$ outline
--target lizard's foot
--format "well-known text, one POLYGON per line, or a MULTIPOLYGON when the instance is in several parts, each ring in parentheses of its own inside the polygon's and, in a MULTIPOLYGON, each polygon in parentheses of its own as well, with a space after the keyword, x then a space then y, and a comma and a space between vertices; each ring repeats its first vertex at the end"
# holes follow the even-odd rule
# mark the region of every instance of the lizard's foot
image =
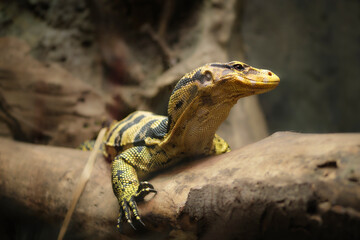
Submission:
POLYGON ((153 185, 146 181, 141 181, 136 196, 136 200, 140 200, 140 201, 144 199, 146 195, 152 192, 156 194, 157 194, 157 192, 154 188, 153 185))
POLYGON ((118 223, 117 226, 120 231, 121 229, 121 223, 123 218, 125 217, 126 221, 132 226, 132 228, 136 230, 135 226, 133 225, 132 216, 132 214, 139 223, 140 223, 144 226, 145 225, 142 221, 140 217, 136 202, 135 202, 134 198, 135 194, 134 196, 127 200, 123 199, 120 204, 120 211, 118 219, 118 223))
POLYGON ((149 183, 145 181, 141 182, 136 193, 131 196, 126 197, 122 198, 121 202, 120 203, 120 211, 118 219, 118 223, 117 226, 120 231, 121 229, 121 223, 123 218, 125 218, 128 223, 136 230, 132 220, 132 214, 138 222, 142 225, 145 226, 140 217, 137 205, 135 199, 140 200, 144 198, 148 193, 152 192, 157 193, 152 184, 149 183))

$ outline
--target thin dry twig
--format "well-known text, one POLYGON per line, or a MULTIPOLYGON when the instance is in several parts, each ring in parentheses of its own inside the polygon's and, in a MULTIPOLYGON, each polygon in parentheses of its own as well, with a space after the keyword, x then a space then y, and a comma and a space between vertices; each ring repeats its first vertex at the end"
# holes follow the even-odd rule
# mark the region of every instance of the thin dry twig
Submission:
POLYGON ((67 229, 73 213, 80 197, 85 188, 86 184, 87 183, 89 179, 94 166, 97 155, 99 152, 102 141, 103 138, 106 131, 106 128, 102 128, 98 135, 93 149, 84 168, 74 192, 70 207, 67 212, 64 220, 62 225, 57 239, 62 240, 65 234, 67 229))

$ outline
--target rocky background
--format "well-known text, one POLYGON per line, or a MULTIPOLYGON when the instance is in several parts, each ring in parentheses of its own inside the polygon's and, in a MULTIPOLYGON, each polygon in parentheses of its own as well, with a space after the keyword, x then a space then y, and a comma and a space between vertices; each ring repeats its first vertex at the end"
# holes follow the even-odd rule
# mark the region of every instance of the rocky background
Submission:
POLYGON ((95 137, 102 125, 113 119, 120 119, 136 109, 147 110, 166 115, 167 102, 173 86, 183 74, 207 62, 237 60, 243 61, 256 67, 270 69, 280 77, 281 83, 275 90, 259 96, 241 99, 219 130, 219 134, 229 142, 233 149, 259 140, 276 131, 289 131, 319 133, 336 132, 360 132, 360 83, 358 75, 360 63, 360 2, 356 0, 337 1, 333 0, 296 1, 276 0, 271 1, 259 0, 211 0, 193 1, 137 0, 131 1, 87 0, 2 0, 0 4, 0 136, 26 142, 69 147, 75 147, 84 140, 95 137))
POLYGON ((166 114, 167 101, 173 86, 184 73, 207 62, 238 59, 257 67, 270 69, 280 76, 282 82, 275 91, 260 96, 260 107, 256 97, 241 99, 219 131, 220 135, 227 139, 234 148, 256 141, 275 131, 284 130, 303 132, 352 132, 360 130, 359 95, 360 87, 357 67, 360 63, 360 50, 358 25, 360 21, 360 2, 355 0, 333 1, 318 0, 314 2, 275 0, 270 3, 261 0, 249 1, 234 0, 222 1, 125 1, 72 1, 31 0, 27 1, 1 1, 0 6, 0 101, 0 135, 24 141, 74 147, 83 141, 96 135, 102 123, 112 119, 120 119, 136 109, 149 110, 161 114, 166 114))

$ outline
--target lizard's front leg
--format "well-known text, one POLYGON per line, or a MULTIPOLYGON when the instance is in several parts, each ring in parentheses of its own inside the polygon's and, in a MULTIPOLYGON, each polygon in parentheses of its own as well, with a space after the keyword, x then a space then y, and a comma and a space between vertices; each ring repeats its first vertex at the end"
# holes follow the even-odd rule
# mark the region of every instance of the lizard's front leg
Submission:
POLYGON ((209 154, 212 155, 217 155, 232 151, 231 150, 231 149, 227 142, 219 136, 216 133, 213 140, 213 144, 209 154))
POLYGON ((152 160, 153 155, 149 151, 148 147, 133 147, 116 156, 112 164, 112 184, 114 193, 118 200, 120 207, 120 212, 117 226, 120 230, 120 226, 123 216, 134 229, 132 222, 132 214, 142 225, 143 223, 140 218, 135 199, 142 199, 146 194, 152 192, 156 193, 156 191, 150 183, 146 182, 139 182, 137 170, 147 172, 151 170, 152 161, 156 161, 156 158, 152 160))

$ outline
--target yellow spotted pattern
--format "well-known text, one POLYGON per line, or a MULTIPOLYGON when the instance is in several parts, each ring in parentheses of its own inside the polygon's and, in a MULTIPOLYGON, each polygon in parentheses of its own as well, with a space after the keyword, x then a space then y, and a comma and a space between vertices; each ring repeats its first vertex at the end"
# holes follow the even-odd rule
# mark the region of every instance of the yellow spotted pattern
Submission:
MULTIPOLYGON (((124 219, 135 228, 133 218, 137 220, 136 222, 142 224, 136 202, 150 192, 156 192, 151 184, 145 181, 140 181, 146 174, 171 165, 186 157, 202 155, 211 155, 225 153, 230 151, 229 144, 215 133, 219 126, 227 117, 231 108, 239 98, 269 91, 278 85, 279 79, 275 74, 267 70, 258 69, 241 62, 234 61, 227 63, 210 63, 196 69, 184 75, 176 85, 170 97, 167 116, 156 115, 150 112, 142 111, 136 111, 119 122, 115 122, 109 127, 104 139, 103 151, 105 156, 112 161, 112 183, 114 193, 118 200, 120 207, 120 212, 117 225, 119 230, 124 219)), ((82 145, 82 149, 90 149, 91 141, 82 145)))

